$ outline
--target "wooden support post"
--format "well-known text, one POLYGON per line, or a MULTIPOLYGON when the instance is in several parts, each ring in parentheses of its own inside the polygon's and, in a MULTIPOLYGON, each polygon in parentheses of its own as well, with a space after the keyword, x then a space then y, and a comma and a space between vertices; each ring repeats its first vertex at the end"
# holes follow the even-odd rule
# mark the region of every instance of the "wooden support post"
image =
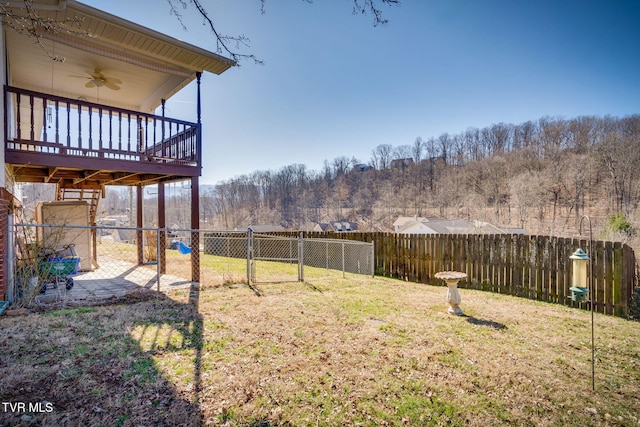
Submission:
POLYGON ((11 196, 3 187, 0 187, 0 260, 3 262, 0 262, 0 299, 5 301, 9 283, 9 263, 13 261, 9 257, 9 251, 10 241, 8 219, 10 213, 9 208, 11 196))
POLYGON ((192 282, 200 282, 200 267, 199 248, 200 244, 199 221, 199 177, 191 177, 191 184, 191 248, 192 270, 192 282))
POLYGON ((144 251, 143 232, 141 229, 143 226, 143 185, 137 185, 136 188, 136 228, 137 226, 136 235, 137 255, 138 265, 144 265, 144 251))
POLYGON ((160 267, 160 273, 165 274, 166 272, 166 232, 164 229, 166 229, 165 197, 165 187, 164 183, 158 183, 158 218, 159 248, 158 248, 160 252, 157 257, 160 267))

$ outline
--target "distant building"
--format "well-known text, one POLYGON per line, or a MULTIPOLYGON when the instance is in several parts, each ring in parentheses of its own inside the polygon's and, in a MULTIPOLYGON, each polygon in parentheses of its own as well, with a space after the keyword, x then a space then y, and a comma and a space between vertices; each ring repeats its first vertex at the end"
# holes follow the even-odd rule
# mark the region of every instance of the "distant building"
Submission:
POLYGON ((470 221, 462 219, 457 219, 449 220, 434 218, 423 218, 415 217, 415 219, 401 221, 400 218, 407 218, 401 216, 394 224, 394 229, 396 233, 401 234, 524 234, 524 229, 517 229, 511 228, 503 229, 484 221, 474 220, 470 221))
POLYGON ((399 216, 393 224, 394 232, 398 232, 406 226, 417 222, 422 223, 433 221, 442 220, 437 217, 429 217, 407 216, 399 216))
POLYGON ((334 221, 336 222, 323 223, 319 223, 312 229, 317 232, 324 231, 347 232, 357 231, 358 227, 356 223, 344 221, 334 221))

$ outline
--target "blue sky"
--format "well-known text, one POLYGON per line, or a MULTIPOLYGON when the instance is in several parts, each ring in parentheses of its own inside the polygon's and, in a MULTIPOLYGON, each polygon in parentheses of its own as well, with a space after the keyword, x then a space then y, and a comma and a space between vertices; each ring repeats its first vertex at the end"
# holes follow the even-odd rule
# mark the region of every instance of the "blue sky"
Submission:
MULTIPOLYGON (((623 116, 640 113, 640 0, 582 1, 554 0, 403 0, 400 7, 383 7, 389 25, 374 28, 371 16, 352 15, 352 0, 317 0, 310 4, 302 0, 266 0, 266 14, 261 14, 259 0, 202 0, 220 32, 251 38, 251 48, 239 51, 254 54, 266 63, 261 67, 249 61, 218 76, 207 74, 203 77, 204 168, 201 182, 208 185, 257 170, 275 170, 293 163, 305 164, 310 170, 321 170, 324 161, 343 156, 369 162, 372 150, 380 144, 411 145, 417 137, 428 138, 501 122, 517 124, 545 116, 569 118, 581 115, 604 115, 623 116)), ((88 4, 215 52, 215 41, 195 12, 185 11, 184 22, 190 27, 186 33, 170 12, 166 1, 84 0, 88 4)), ((192 84, 168 102, 168 116, 195 120, 195 91, 192 84)))

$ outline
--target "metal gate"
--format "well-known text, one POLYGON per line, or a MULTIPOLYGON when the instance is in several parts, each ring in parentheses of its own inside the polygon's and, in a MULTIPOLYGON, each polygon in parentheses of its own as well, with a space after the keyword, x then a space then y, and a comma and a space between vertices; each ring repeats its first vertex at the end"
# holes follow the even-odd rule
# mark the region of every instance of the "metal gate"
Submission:
POLYGON ((250 228, 248 233, 247 270, 249 284, 256 283, 290 282, 297 281, 304 281, 303 264, 300 260, 304 259, 302 239, 302 233, 297 237, 286 237, 254 233, 250 228))

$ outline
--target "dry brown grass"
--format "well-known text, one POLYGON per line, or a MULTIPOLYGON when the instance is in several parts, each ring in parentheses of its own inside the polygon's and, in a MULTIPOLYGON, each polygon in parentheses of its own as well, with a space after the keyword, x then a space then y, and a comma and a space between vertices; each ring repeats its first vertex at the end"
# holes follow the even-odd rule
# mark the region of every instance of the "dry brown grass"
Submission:
MULTIPOLYGON (((591 391, 590 313, 579 310, 476 291, 462 290, 462 308, 469 317, 454 317, 446 314, 446 288, 379 279, 353 277, 300 283, 258 285, 261 296, 241 284, 181 292, 131 304, 59 310, 0 320, 0 395, 3 401, 52 402, 52 413, 28 414, 24 420, 44 425, 204 425, 255 426, 282 425, 576 425, 639 425, 640 401, 640 323, 596 315, 596 393, 591 391)), ((24 414, 0 413, 0 423, 14 425, 24 414)))

